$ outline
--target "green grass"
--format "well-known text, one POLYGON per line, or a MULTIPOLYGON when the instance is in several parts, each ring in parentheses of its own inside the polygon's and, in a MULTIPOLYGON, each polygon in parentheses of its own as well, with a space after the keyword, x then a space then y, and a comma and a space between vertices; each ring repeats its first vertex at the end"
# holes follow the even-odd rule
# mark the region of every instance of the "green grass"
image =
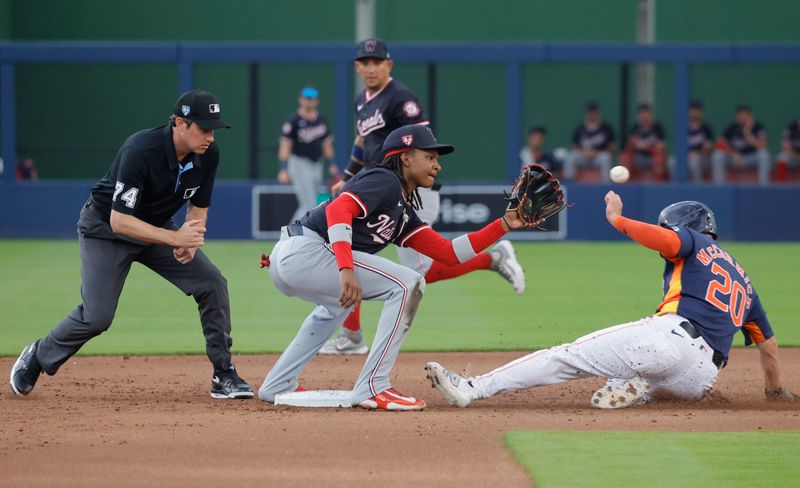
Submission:
POLYGON ((523 465, 539 488, 555 487, 713 487, 740 488, 757 486, 780 487, 796 486, 800 477, 800 431, 790 431, 722 432, 691 433, 677 432, 604 432, 558 431, 522 431, 505 434, 506 444, 516 459, 523 465))
MULTIPOLYGON (((514 295, 509 285, 495 273, 482 271, 454 280, 438 282, 429 286, 404 346, 405 351, 454 350, 528 350, 565 342, 596 329, 636 319, 652 313, 660 298, 663 261, 652 252, 631 243, 554 243, 516 243, 520 260, 528 275, 528 289, 522 297, 514 295)), ((77 241, 38 241, 0 240, 0 355, 16 355, 24 344, 46 333, 80 302, 80 274, 77 241)), ((81 352, 87 354, 141 354, 204 353, 204 344, 194 301, 147 269, 135 263, 124 289, 114 323, 109 331, 88 343, 81 352)), ((271 250, 272 243, 245 241, 212 241, 204 249, 228 279, 232 308, 234 347, 236 353, 281 352, 312 306, 297 299, 285 297, 273 287, 266 271, 258 268, 260 252, 271 250)), ((756 284, 781 345, 800 345, 800 325, 796 323, 797 298, 800 294, 800 285, 794 273, 800 268, 800 244, 752 244, 738 243, 725 246, 741 261, 756 284)), ((366 303, 362 319, 368 339, 372 337, 380 309, 378 303, 366 303)), ((383 253, 394 260, 396 254, 392 248, 383 253)))

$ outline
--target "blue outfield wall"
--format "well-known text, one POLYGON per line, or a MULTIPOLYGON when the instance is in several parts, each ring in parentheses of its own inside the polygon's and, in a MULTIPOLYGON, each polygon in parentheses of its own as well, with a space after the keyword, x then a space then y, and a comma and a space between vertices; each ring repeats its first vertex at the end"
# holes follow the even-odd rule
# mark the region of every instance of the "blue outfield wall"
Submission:
MULTIPOLYGON (((582 240, 609 240, 624 239, 605 221, 603 196, 611 188, 623 197, 625 216, 654 223, 661 208, 673 202, 683 200, 699 200, 708 204, 715 212, 722 240, 759 241, 800 241, 800 186, 762 186, 651 184, 608 185, 600 184, 573 184, 567 186, 570 207, 567 211, 567 239, 582 240)), ((94 182, 85 181, 65 183, 40 182, 29 184, 0 184, 0 238, 75 238, 78 214, 94 182)), ((253 182, 224 181, 217 183, 209 219, 208 237, 212 239, 252 239, 252 196, 253 182)))

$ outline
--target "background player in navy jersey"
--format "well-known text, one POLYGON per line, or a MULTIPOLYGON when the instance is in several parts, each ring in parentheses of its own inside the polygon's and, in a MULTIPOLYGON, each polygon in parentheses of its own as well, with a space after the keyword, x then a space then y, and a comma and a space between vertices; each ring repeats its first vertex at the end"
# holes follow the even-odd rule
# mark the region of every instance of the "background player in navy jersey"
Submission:
POLYGON ((714 145, 714 136, 713 131, 709 124, 704 120, 704 111, 702 102, 696 100, 691 102, 688 115, 688 135, 687 139, 688 153, 688 163, 690 176, 692 181, 704 181, 706 173, 710 171, 711 165, 711 155, 714 145))
POLYGON ((610 124, 603 120, 601 116, 598 103, 594 100, 586 103, 584 121, 574 130, 572 142, 573 147, 564 164, 564 179, 569 180, 577 179, 580 167, 597 167, 600 171, 601 180, 608 182, 609 177, 609 171, 612 165, 612 157, 616 150, 614 131, 610 124))
POLYGON ((375 255, 389 244, 411 247, 451 266, 468 261, 505 234, 511 228, 524 227, 515 210, 511 210, 482 229, 449 241, 434 231, 417 216, 421 204, 418 189, 431 187, 441 169, 438 156, 454 151, 452 146, 439 144, 427 126, 413 125, 398 128, 388 136, 383 147, 384 159, 378 167, 362 171, 345 185, 341 194, 314 209, 301 220, 301 225, 284 226, 281 239, 271 251, 269 272, 274 284, 286 295, 298 297, 317 305, 266 377, 259 391, 259 399, 273 403, 277 394, 294 391, 299 387, 298 378, 304 367, 324 344, 327 337, 341 325, 353 306, 357 306, 362 299, 384 301, 372 349, 352 391, 351 404, 368 409, 397 410, 420 410, 426 406, 425 401, 400 394, 391 387, 389 376, 405 336, 411 326, 425 286, 425 279, 416 271, 375 255))
POLYGON ((638 105, 637 114, 637 121, 629 131, 627 144, 624 151, 620 156, 620 163, 629 169, 633 178, 646 179, 652 179, 665 182, 668 178, 667 166, 666 135, 662 125, 655 120, 652 108, 649 104, 643 103, 638 105))
POLYGON ((740 171, 746 168, 757 168, 759 184, 767 184, 769 177, 770 163, 769 154, 767 150, 767 136, 764 127, 754 119, 751 108, 746 105, 739 105, 736 110, 734 122, 728 126, 717 142, 717 148, 712 155, 713 176, 715 183, 723 183, 726 178, 726 170, 740 171))
MULTIPOLYGON (((362 170, 372 168, 382 161, 383 155, 381 149, 388 134, 399 127, 407 125, 429 125, 428 120, 417 99, 408 88, 390 76, 393 65, 386 43, 379 39, 367 39, 359 44, 355 64, 356 70, 366 87, 357 98, 355 105, 357 135, 353 147, 351 161, 345 173, 344 180, 332 187, 332 193, 336 194, 348 180, 362 170)), ((467 262, 454 265, 438 262, 410 248, 397 247, 398 255, 402 264, 418 272, 430 283, 440 280, 454 278, 476 270, 487 269, 496 271, 511 283, 517 294, 523 294, 525 287, 525 276, 510 242, 504 240, 499 242, 488 252, 484 252, 467 262)), ((356 307, 353 313, 344 323, 344 330, 321 349, 319 354, 364 354, 369 350, 362 337, 360 318, 360 308, 356 307)), ((437 182, 431 188, 421 187, 419 191, 421 202, 417 214, 423 222, 431 226, 438 219, 440 200, 437 182)))
POLYGON ((545 151, 545 144, 546 128, 543 126, 536 126, 529 129, 526 139, 526 145, 520 151, 519 157, 520 161, 520 167, 523 168, 531 164, 536 163, 553 173, 557 178, 561 171, 562 162, 556 158, 552 151, 545 151))
POLYGON ((782 150, 777 158, 775 172, 775 179, 778 181, 783 181, 787 179, 791 170, 796 173, 800 168, 800 120, 794 120, 787 126, 782 135, 782 150))
MULTIPOLYGON (((283 123, 278 156, 281 167, 278 176, 278 181, 283 184, 292 183, 298 202, 298 206, 289 223, 293 223, 317 204, 317 198, 322 181, 322 161, 332 161, 334 154, 332 138, 327 121, 317 110, 319 102, 319 92, 316 88, 308 86, 301 90, 298 100, 299 108, 283 123)), ((335 164, 329 164, 328 171, 332 177, 339 173, 335 164)))
POLYGON ((599 408, 623 408, 649 401, 653 392, 662 391, 687 400, 699 400, 710 394, 720 369, 725 366, 734 335, 740 331, 744 333, 746 344, 757 343, 765 380, 765 396, 771 400, 796 401, 795 395, 782 386, 777 343, 765 311, 748 275, 735 259, 716 243, 717 229, 713 214, 704 204, 691 201, 679 202, 664 208, 659 217, 659 226, 622 217, 622 199, 612 191, 605 196, 607 220, 617 229, 645 247, 658 251, 665 261, 663 299, 654 316, 597 331, 567 344, 536 352, 507 364, 487 374, 466 379, 433 362, 426 366, 431 383, 454 405, 464 407, 476 400, 501 393, 593 376, 609 377, 628 380, 619 386, 607 385, 592 396, 592 405, 599 408))

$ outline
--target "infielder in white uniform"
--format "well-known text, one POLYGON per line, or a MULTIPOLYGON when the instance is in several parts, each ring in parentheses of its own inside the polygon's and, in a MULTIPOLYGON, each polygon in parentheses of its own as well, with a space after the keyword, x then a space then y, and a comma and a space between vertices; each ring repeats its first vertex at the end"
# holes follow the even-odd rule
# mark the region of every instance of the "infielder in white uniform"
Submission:
POLYGON ((426 406, 425 401, 400 394, 391 387, 389 376, 403 340, 411 325, 425 286, 425 278, 411 269, 374 255, 391 243, 412 247, 442 262, 453 264, 467 261, 501 237, 510 229, 526 226, 514 209, 482 229, 448 241, 421 221, 416 212, 420 205, 417 187, 430 187, 441 169, 438 158, 453 151, 453 146, 439 144, 427 126, 406 126, 393 131, 384 142, 384 161, 379 167, 361 172, 349 181, 339 196, 317 207, 301 220, 301 225, 286 226, 269 259, 269 272, 273 282, 283 293, 314 303, 316 307, 305 320, 299 331, 268 374, 259 390, 259 399, 273 403, 277 394, 298 390, 298 376, 332 333, 362 299, 384 301, 384 306, 378 324, 375 340, 352 393, 351 404, 368 409, 397 410, 420 410, 426 406))
POLYGON ((452 405, 465 407, 474 401, 506 392, 594 376, 626 380, 607 384, 592 396, 592 406, 600 408, 621 408, 648 402, 653 392, 662 391, 687 400, 698 400, 711 393, 719 371, 726 364, 734 333, 742 331, 747 345, 754 342, 758 345, 765 379, 765 395, 769 399, 794 401, 796 396, 782 386, 778 358, 778 347, 765 312, 749 278, 737 261, 716 243, 716 225, 712 211, 700 202, 680 202, 667 207, 661 213, 658 226, 622 217, 622 200, 612 191, 605 196, 607 219, 614 227, 645 247, 658 251, 665 260, 664 297, 654 316, 600 330, 569 343, 533 353, 480 376, 466 379, 432 361, 426 367, 428 378, 452 405))

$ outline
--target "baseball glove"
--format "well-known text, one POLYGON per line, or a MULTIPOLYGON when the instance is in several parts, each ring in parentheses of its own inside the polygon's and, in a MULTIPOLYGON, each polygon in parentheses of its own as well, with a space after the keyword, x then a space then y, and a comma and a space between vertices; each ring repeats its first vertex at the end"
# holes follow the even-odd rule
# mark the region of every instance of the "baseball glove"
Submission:
POLYGON ((558 180, 542 166, 537 164, 531 164, 524 167, 513 185, 510 193, 506 192, 506 199, 509 203, 506 210, 516 210, 519 216, 529 227, 541 225, 547 218, 558 213, 566 207, 566 202, 558 180))
POLYGON ((785 388, 781 387, 777 389, 772 391, 765 389, 765 395, 766 399, 770 401, 791 402, 798 401, 798 397, 789 390, 785 388))

